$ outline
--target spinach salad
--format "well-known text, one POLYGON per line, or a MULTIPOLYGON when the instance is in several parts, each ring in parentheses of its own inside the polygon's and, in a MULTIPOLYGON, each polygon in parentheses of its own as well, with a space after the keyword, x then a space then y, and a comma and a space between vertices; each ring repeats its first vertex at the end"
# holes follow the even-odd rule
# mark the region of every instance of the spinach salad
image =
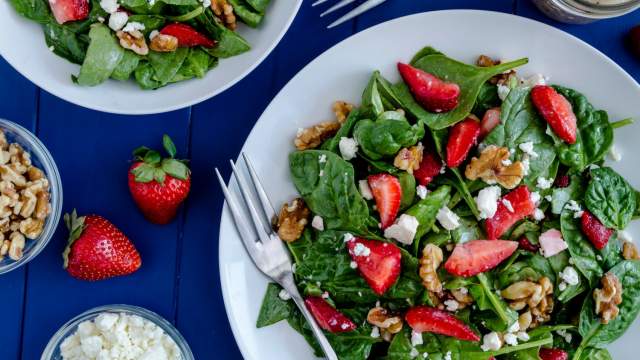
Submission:
POLYGON ((251 27, 259 27, 271 0, 17 0, 8 0, 18 13, 42 26, 46 43, 51 51, 73 63, 81 65, 80 73, 71 77, 80 86, 96 86, 110 79, 125 81, 133 78, 142 89, 155 89, 174 83, 195 78, 203 78, 208 71, 216 67, 220 59, 232 57, 250 50, 250 44, 236 32, 237 23, 241 22, 251 27))
MULTIPOLYGON (((479 359, 612 359, 606 348, 629 328, 640 310, 640 256, 625 228, 639 213, 638 191, 603 161, 608 154, 615 158, 614 129, 631 123, 630 119, 612 122, 605 111, 594 108, 581 92, 558 85, 548 85, 541 75, 520 79, 513 69, 527 63, 527 59, 501 63, 482 55, 475 65, 461 63, 428 46, 416 54, 409 64, 397 64, 402 80, 394 84, 375 71, 364 89, 360 107, 337 101, 334 106, 337 119, 299 130, 295 142, 296 150, 288 156, 292 180, 301 197, 283 206, 277 220, 278 234, 286 242, 294 263, 292 271, 306 304, 341 359, 479 359)), ((322 354, 307 323, 286 292, 274 283, 268 285, 256 325, 261 328, 284 320, 307 340, 318 356, 322 354)))

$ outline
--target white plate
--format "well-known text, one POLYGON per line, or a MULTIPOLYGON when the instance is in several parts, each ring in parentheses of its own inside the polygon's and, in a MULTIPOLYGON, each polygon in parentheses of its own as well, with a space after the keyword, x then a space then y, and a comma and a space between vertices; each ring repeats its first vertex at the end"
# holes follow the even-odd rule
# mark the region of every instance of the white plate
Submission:
MULTIPOLYGON (((541 73, 550 77, 552 82, 572 87, 586 94, 595 106, 608 110, 613 120, 629 117, 640 119, 640 108, 636 105, 640 95, 640 86, 618 66, 600 52, 575 37, 538 22, 508 14, 468 10, 452 10, 411 15, 381 24, 353 36, 336 45, 309 64, 286 85, 268 107, 253 129, 243 149, 252 158, 275 207, 297 195, 289 178, 287 156, 293 149, 292 142, 299 127, 306 127, 323 120, 333 118, 330 109, 333 100, 345 100, 357 103, 372 71, 378 69, 391 81, 400 80, 394 67, 397 61, 408 61, 423 45, 431 45, 456 59, 473 62, 480 53, 503 59, 530 58, 530 63, 519 70, 521 74, 541 73)), ((246 360, 298 360, 314 358, 307 344, 286 322, 256 330, 255 325, 261 302, 268 280, 256 269, 242 246, 226 207, 221 218, 219 258, 222 288, 227 313, 238 345, 246 360)), ((612 165, 636 187, 640 189, 640 169, 633 154, 640 154, 640 144, 636 136, 640 123, 616 131, 616 145, 625 155, 621 162, 612 165)), ((640 339, 640 322, 636 321, 630 330, 610 348, 615 359, 638 358, 633 339, 640 339)), ((640 236, 640 222, 636 221, 631 226, 631 233, 640 236)))
POLYGON ((220 59, 219 65, 203 78, 176 83, 154 91, 143 91, 134 81, 122 82, 110 80, 96 87, 80 87, 71 82, 71 75, 77 75, 80 67, 52 53, 45 44, 44 36, 40 25, 20 16, 7 1, 0 1, 0 54, 19 72, 38 86, 50 93, 72 103, 92 109, 111 113, 137 115, 167 112, 193 105, 208 99, 227 89, 243 78, 259 65, 281 39, 299 10, 302 0, 289 0, 285 1, 273 1, 269 7, 263 23, 255 30, 241 24, 238 31, 252 46, 249 52, 227 59, 220 59))

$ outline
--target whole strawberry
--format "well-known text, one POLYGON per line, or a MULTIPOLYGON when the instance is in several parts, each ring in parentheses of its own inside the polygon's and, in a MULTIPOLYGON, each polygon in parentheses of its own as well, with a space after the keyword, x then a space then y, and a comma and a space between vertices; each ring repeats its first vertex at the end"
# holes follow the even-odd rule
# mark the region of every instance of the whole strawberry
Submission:
POLYGON ((180 205, 188 196, 191 185, 190 171, 183 161, 175 159, 176 149, 170 137, 164 134, 163 139, 164 150, 168 153, 169 158, 162 158, 158 152, 145 147, 140 147, 134 151, 134 162, 131 166, 128 177, 128 185, 132 196, 138 207, 149 221, 156 224, 167 224, 174 218, 180 205))
POLYGON ((140 255, 130 240, 116 227, 106 219, 98 215, 90 215, 79 218, 75 210, 70 214, 65 214, 64 219, 70 233, 68 244, 63 254, 64 262, 64 267, 72 277, 82 280, 95 281, 130 274, 138 270, 142 264, 140 255))

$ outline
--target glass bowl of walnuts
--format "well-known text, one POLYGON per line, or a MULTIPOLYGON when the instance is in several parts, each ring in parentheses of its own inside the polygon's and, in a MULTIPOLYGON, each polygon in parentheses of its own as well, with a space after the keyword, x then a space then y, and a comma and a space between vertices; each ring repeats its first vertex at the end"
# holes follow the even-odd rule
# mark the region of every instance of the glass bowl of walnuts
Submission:
POLYGON ((44 249, 52 237, 59 221, 62 209, 62 188, 60 175, 52 156, 41 141, 32 133, 21 126, 7 120, 0 119, 0 274, 16 269, 32 260, 44 249))

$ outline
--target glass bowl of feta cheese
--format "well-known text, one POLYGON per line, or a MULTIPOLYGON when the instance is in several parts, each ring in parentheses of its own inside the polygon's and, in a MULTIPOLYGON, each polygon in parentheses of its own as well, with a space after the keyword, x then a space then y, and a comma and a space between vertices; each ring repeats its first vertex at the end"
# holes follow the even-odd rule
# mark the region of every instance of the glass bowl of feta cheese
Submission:
POLYGON ((70 320, 57 331, 51 339, 42 354, 41 360, 111 359, 154 360, 194 360, 194 357, 186 341, 174 326, 156 313, 136 306, 118 304, 97 307, 87 311, 70 320))

